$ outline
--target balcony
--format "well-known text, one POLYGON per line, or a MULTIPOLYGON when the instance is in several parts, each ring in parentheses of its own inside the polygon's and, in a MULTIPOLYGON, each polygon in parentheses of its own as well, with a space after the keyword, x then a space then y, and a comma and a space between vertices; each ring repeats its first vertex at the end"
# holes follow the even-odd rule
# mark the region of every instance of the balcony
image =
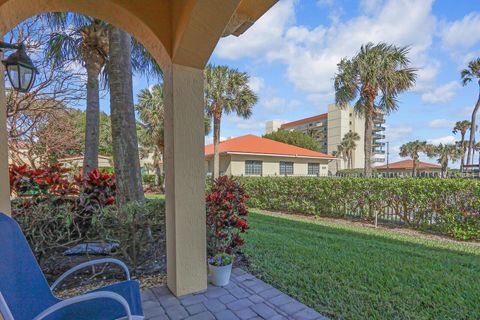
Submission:
POLYGON ((380 124, 374 124, 373 129, 374 133, 376 131, 385 131, 385 127, 380 124))
POLYGON ((378 154, 382 155, 386 153, 386 151, 382 149, 372 149, 372 151, 374 154, 378 154))
POLYGON ((381 139, 385 139, 385 135, 384 134, 374 133, 373 135, 373 139, 376 140, 381 139))
POLYGON ((373 118, 373 122, 376 124, 384 124, 385 122, 385 118, 384 120, 383 116, 374 116, 373 118))

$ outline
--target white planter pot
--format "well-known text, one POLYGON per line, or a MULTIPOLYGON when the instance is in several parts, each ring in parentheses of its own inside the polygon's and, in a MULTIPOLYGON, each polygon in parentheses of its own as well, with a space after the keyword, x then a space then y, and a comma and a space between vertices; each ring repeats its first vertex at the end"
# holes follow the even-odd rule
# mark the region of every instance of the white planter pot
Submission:
POLYGON ((214 266, 210 264, 209 265, 209 270, 212 284, 219 287, 228 285, 229 283, 230 278, 232 269, 232 264, 225 266, 214 266))

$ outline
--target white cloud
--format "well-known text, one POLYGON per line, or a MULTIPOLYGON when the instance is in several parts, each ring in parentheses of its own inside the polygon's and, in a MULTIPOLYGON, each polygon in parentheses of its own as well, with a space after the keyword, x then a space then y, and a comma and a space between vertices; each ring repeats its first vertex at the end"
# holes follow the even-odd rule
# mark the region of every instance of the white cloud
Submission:
POLYGON ((421 98, 423 102, 432 104, 439 103, 445 103, 451 100, 454 96, 456 92, 461 86, 457 81, 451 81, 451 82, 422 94, 421 98))
POLYGON ((261 101, 260 105, 266 109, 268 111, 278 114, 294 109, 300 106, 301 102, 295 99, 291 100, 275 96, 274 97, 268 98, 261 101))
POLYGON ((473 12, 465 16, 461 20, 457 20, 453 22, 445 24, 441 32, 442 44, 446 50, 452 50, 456 51, 460 49, 466 49, 470 48, 479 42, 480 42, 480 12, 473 12))
POLYGON ((438 144, 442 143, 443 144, 451 144, 455 143, 456 140, 454 136, 452 135, 448 135, 446 136, 437 138, 429 139, 427 141, 428 143, 437 145, 438 144))
POLYGON ((250 130, 257 130, 255 131, 264 130, 265 128, 265 122, 263 121, 257 121, 247 120, 243 120, 237 124, 237 126, 239 129, 250 130))
POLYGON ((264 87, 264 79, 260 77, 250 77, 249 82, 249 86, 254 92, 258 94, 264 87))
POLYGON ((361 0, 360 3, 360 8, 367 13, 373 13, 377 12, 377 10, 381 9, 382 3, 383 5, 383 0, 361 0))
MULTIPOLYGON (((439 64, 428 57, 428 51, 431 45, 436 23, 435 17, 431 14, 432 0, 391 0, 384 3, 370 15, 361 15, 346 21, 338 21, 334 20, 330 26, 319 25, 313 28, 304 26, 294 25, 295 19, 294 2, 290 0, 280 2, 248 31, 237 39, 223 39, 215 52, 219 57, 227 59, 237 59, 243 57, 263 57, 268 61, 279 61, 286 64, 286 77, 296 88, 308 94, 327 94, 333 92, 333 85, 332 80, 337 70, 337 65, 341 58, 353 56, 363 43, 383 41, 400 45, 412 45, 410 55, 413 66, 425 70, 420 72, 418 82, 423 86, 433 81, 437 74, 439 64), (399 14, 399 12, 408 12, 408 15, 399 14)), ((364 5, 367 10, 375 1, 365 1, 364 5)))
POLYGON ((434 119, 428 123, 428 126, 431 128, 453 128, 455 122, 447 119, 434 119))
POLYGON ((406 136, 407 136, 413 132, 413 128, 408 126, 400 125, 393 126, 389 125, 385 125, 386 129, 385 132, 386 138, 390 141, 394 141, 402 138, 406 136))

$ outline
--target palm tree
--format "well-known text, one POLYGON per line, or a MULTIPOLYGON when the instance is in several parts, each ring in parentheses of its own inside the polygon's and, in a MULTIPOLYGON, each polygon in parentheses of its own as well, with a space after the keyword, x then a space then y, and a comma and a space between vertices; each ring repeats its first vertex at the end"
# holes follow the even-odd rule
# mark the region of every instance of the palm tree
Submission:
MULTIPOLYGON (((108 55, 109 53, 108 24, 100 20, 87 16, 75 13, 62 13, 57 12, 44 14, 41 17, 47 20, 53 31, 48 44, 48 54, 55 62, 66 61, 76 61, 82 63, 87 71, 87 96, 86 119, 85 141, 83 173, 87 174, 98 167, 98 160, 100 129, 99 92, 99 74, 103 82, 103 87, 108 88, 108 76, 107 67, 109 63, 108 55)), ((156 78, 160 78, 162 73, 154 59, 140 43, 131 38, 132 62, 133 70, 137 73, 156 78)))
POLYGON ((62 31, 52 33, 48 46, 48 56, 56 62, 68 60, 81 62, 85 66, 87 73, 87 82, 86 89, 87 93, 86 106, 86 119, 85 142, 83 170, 83 175, 87 176, 90 171, 98 168, 99 139, 100 133, 100 114, 99 91, 99 75, 107 60, 108 56, 108 36, 107 25, 103 22, 97 19, 76 14, 69 19, 67 14, 50 14, 46 17, 51 21, 56 22, 51 25, 61 27, 62 31), (66 28, 67 21, 72 20, 75 24, 75 28, 66 28))
POLYGON ((426 141, 422 141, 417 140, 403 144, 400 148, 399 156, 404 157, 410 157, 412 160, 412 177, 415 177, 417 173, 417 165, 419 157, 420 152, 427 152, 428 150, 426 141))
MULTIPOLYGON (((463 86, 465 86, 476 78, 480 88, 480 57, 469 62, 467 69, 461 70, 461 77, 463 86)), ((475 132, 477 127, 476 124, 476 119, 477 113, 480 107, 480 89, 479 91, 479 95, 476 103, 472 113, 470 130, 470 134, 467 152, 467 165, 471 164, 473 160, 473 150, 475 138, 475 132)))
POLYGON ((144 197, 140 167, 137 134, 133 98, 131 44, 131 40, 128 34, 113 26, 109 26, 109 62, 108 69, 112 131, 113 153, 115 172, 117 179, 116 193, 117 195, 116 202, 121 205, 131 201, 144 201, 144 197))
POLYGON ((441 166, 441 175, 444 179, 447 175, 449 161, 455 162, 457 160, 461 158, 462 154, 462 149, 458 145, 452 144, 440 144, 436 146, 434 145, 429 145, 427 148, 427 154, 430 158, 437 157, 437 161, 441 166))
POLYGON ((365 142, 364 146, 365 160, 364 170, 365 176, 370 177, 372 173, 371 163, 372 157, 372 141, 373 119, 376 110, 380 110, 388 114, 398 108, 397 95, 414 86, 416 77, 415 69, 409 67, 410 61, 407 56, 409 51, 409 47, 400 47, 383 43, 375 44, 369 43, 362 46, 359 53, 351 59, 343 58, 338 65, 338 72, 334 77, 335 98, 337 105, 341 108, 347 108, 350 102, 356 100, 354 108, 357 113, 365 118, 365 142))
POLYGON ((138 138, 140 138, 142 147, 146 149, 147 153, 153 152, 153 165, 155 172, 155 185, 159 187, 161 179, 161 165, 162 156, 164 153, 164 110, 163 85, 157 84, 150 89, 144 89, 139 92, 138 97, 138 102, 135 108, 138 114, 141 126, 145 133, 138 138))
MULTIPOLYGON (((348 166, 348 157, 345 144, 343 143, 339 143, 341 144, 337 145, 336 155, 334 156, 340 156, 343 160, 344 163, 347 162, 347 168, 348 166)), ((337 163, 337 172, 338 170, 338 161, 337 163)))
MULTIPOLYGON (((139 123, 142 129, 139 137, 142 149, 148 154, 153 152, 154 167, 156 174, 155 183, 158 187, 161 179, 160 168, 160 163, 163 157, 164 151, 164 105, 163 84, 156 84, 150 89, 142 89, 137 96, 138 102, 135 107, 139 117, 139 123)), ((211 120, 205 115, 205 135, 209 134, 211 120)))
POLYGON ((258 99, 256 95, 249 86, 249 77, 247 73, 232 69, 227 66, 220 66, 208 65, 205 70, 205 108, 207 115, 213 119, 214 164, 213 179, 219 177, 219 147, 221 119, 223 114, 235 113, 236 115, 246 119, 250 117, 252 113, 252 108, 256 103, 258 99))
POLYGON ((353 154, 357 146, 356 141, 360 141, 360 137, 357 132, 348 131, 344 136, 341 143, 344 146, 348 161, 348 168, 351 169, 353 168, 353 154))
POLYGON ((465 143, 465 137, 467 130, 471 128, 471 122, 467 120, 462 120, 464 121, 457 121, 452 131, 455 134, 459 132, 461 134, 461 138, 459 143, 461 147, 462 154, 461 157, 461 161, 460 170, 462 173, 464 164, 464 158, 467 145, 465 143))

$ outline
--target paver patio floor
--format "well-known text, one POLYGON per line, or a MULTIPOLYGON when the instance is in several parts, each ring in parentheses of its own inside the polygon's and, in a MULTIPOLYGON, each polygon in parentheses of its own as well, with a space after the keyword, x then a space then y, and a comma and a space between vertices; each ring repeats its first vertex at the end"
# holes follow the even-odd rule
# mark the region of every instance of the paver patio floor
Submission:
POLYGON ((292 319, 299 320, 328 319, 317 312, 267 284, 250 274, 239 268, 234 268, 229 286, 222 287, 216 287, 209 284, 208 289, 204 293, 192 294, 177 298, 170 293, 166 286, 146 290, 142 292, 142 301, 146 320, 163 320, 196 319, 200 320, 217 319, 233 320, 240 319, 292 319))

